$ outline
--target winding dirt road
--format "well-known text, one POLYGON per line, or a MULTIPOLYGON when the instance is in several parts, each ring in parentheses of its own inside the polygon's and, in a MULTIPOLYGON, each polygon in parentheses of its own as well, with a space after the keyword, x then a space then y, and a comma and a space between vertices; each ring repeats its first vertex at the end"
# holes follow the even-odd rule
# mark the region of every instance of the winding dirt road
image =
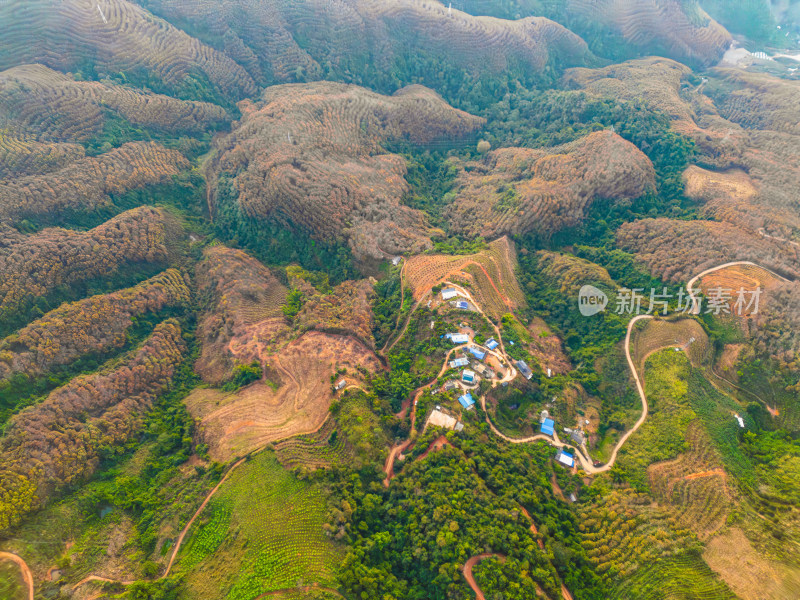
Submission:
POLYGON ((27 588, 29 600, 34 600, 34 582, 32 573, 27 564, 21 557, 15 554, 6 552, 0 552, 0 560, 6 560, 15 563, 19 568, 21 572, 23 580, 27 588))
POLYGON ((692 302, 692 309, 690 314, 696 315, 700 314, 700 305, 699 300, 694 294, 694 286, 697 281, 703 277, 709 274, 729 267, 741 265, 754 266, 760 268, 785 282, 791 281, 789 279, 765 267, 749 261, 732 261, 707 269, 695 276, 688 282, 686 290, 692 302))

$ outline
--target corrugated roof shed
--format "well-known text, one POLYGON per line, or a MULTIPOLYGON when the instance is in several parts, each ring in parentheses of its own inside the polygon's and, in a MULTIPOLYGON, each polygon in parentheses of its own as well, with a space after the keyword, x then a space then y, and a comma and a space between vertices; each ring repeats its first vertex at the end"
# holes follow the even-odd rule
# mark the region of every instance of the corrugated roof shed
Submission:
POLYGON ((490 338, 485 344, 485 345, 489 350, 493 350, 499 346, 498 342, 492 338, 490 338))
POLYGON ((452 288, 448 288, 443 290, 441 292, 443 300, 448 300, 455 297, 459 296, 460 294, 458 291, 452 288))
POLYGON ((473 356, 479 360, 484 360, 486 356, 486 352, 477 347, 473 346, 469 346, 468 350, 473 356))
POLYGON ((461 405, 466 409, 470 409, 475 403, 475 401, 469 392, 464 393, 458 400, 461 405))
POLYGON ((555 424, 553 419, 547 418, 541 423, 541 432, 547 435, 553 436, 554 432, 554 426, 555 424))

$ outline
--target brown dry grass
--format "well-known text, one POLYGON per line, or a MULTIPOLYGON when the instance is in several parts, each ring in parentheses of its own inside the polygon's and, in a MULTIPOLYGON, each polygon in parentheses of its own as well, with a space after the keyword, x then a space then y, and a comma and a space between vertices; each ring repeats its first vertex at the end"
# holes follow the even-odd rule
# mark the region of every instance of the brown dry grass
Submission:
POLYGON ((703 557, 708 564, 742 600, 793 600, 800 597, 800 572, 769 560, 753 547, 740 528, 730 528, 713 538, 707 545, 703 557))
POLYGON ((753 181, 746 172, 736 169, 720 172, 711 171, 692 165, 686 169, 683 175, 684 182, 686 186, 685 193, 690 198, 707 202, 722 198, 734 198, 744 200, 750 199, 758 193, 753 181))
POLYGON ((227 461, 255 450, 269 443, 295 435, 314 431, 325 422, 333 395, 329 377, 340 368, 347 368, 349 380, 360 366, 374 372, 381 366, 373 352, 352 338, 316 332, 308 332, 288 345, 278 353, 267 358, 269 372, 277 374, 277 388, 265 382, 258 382, 233 393, 210 389, 198 389, 186 399, 187 408, 199 424, 200 437, 209 445, 209 453, 214 460, 227 461))

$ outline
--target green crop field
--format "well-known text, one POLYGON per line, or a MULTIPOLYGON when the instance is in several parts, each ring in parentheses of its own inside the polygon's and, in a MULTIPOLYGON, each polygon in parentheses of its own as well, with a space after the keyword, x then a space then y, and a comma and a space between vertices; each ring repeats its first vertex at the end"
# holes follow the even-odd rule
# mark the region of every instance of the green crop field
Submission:
POLYGON ((300 481, 279 464, 272 452, 263 452, 235 470, 210 503, 181 553, 178 570, 186 575, 181 598, 250 600, 263 593, 317 584, 321 586, 336 588, 335 571, 344 551, 325 535, 323 528, 327 511, 326 497, 322 491, 313 485, 300 481))
POLYGON ((685 436, 688 425, 696 416, 693 410, 689 407, 687 381, 691 367, 684 354, 670 349, 655 353, 646 361, 645 372, 645 391, 648 399, 650 414, 645 422, 620 451, 618 465, 627 472, 632 483, 640 490, 647 489, 647 467, 652 463, 673 458, 687 448, 685 436))

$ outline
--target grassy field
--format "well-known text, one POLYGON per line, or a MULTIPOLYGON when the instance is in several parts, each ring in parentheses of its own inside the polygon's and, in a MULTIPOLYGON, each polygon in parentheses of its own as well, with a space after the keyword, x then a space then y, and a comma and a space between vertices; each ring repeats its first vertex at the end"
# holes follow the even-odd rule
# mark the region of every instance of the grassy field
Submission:
POLYGON ((628 475, 630 481, 641 491, 648 489, 647 468, 652 463, 674 458, 681 452, 687 449, 685 434, 689 423, 697 417, 689 405, 687 382, 691 367, 684 354, 668 349, 653 354, 646 362, 645 371, 645 391, 648 399, 650 414, 642 426, 620 450, 618 464, 628 475))
POLYGON ((180 598, 250 600, 263 593, 314 584, 335 588, 334 573, 344 551, 322 532, 327 509, 326 496, 313 485, 300 481, 281 466, 272 452, 262 452, 236 470, 210 503, 180 554, 177 571, 186 574, 180 598))

